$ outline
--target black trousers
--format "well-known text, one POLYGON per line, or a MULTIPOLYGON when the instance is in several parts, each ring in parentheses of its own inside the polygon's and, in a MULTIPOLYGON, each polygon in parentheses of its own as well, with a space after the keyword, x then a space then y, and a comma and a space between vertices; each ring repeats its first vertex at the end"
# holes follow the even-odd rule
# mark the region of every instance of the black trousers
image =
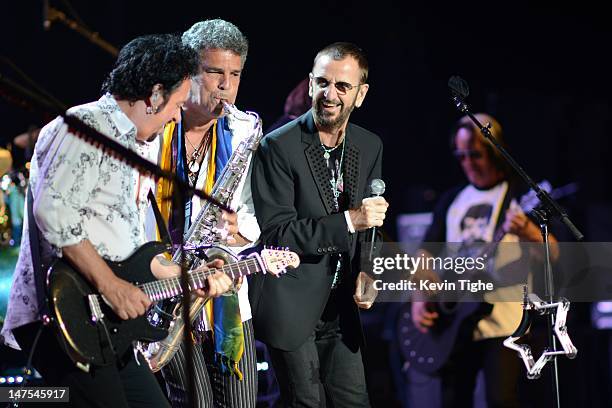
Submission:
POLYGON ((419 408, 424 407, 430 408, 469 407, 474 407, 474 393, 478 373, 482 370, 485 383, 485 396, 488 408, 502 407, 506 408, 521 407, 519 384, 522 373, 521 369, 522 363, 516 352, 503 346, 502 342, 506 338, 493 338, 485 340, 472 342, 459 352, 453 354, 448 364, 436 375, 430 376, 414 370, 409 370, 409 390, 408 395, 409 407, 419 408))
POLYGON ((355 350, 348 347, 343 338, 340 319, 335 303, 336 297, 332 294, 323 315, 314 330, 305 343, 296 350, 290 351, 285 351, 268 346, 274 368, 281 392, 281 407, 347 407, 354 408, 370 406, 366 385, 363 363, 360 349, 355 350))
MULTIPOLYGON (((138 355, 140 365, 136 362, 134 354, 131 349, 120 364, 91 369, 89 373, 80 370, 64 352, 52 328, 47 326, 43 328, 33 356, 33 365, 42 376, 46 385, 69 387, 70 403, 57 403, 58 407, 132 408, 159 407, 169 408, 169 404, 154 376, 143 357, 138 355)), ((35 337, 42 323, 36 322, 12 330, 19 345, 26 354, 30 353, 35 337)))

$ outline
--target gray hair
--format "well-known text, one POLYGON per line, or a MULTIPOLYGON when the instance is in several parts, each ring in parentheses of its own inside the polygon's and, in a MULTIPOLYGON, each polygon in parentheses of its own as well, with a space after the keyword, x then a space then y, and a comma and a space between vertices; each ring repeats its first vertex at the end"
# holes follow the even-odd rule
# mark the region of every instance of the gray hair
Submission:
POLYGON ((182 40, 183 44, 188 46, 199 52, 209 49, 217 49, 228 50, 240 56, 242 65, 245 63, 248 51, 248 43, 247 39, 235 25, 222 19, 212 19, 196 23, 182 34, 182 40))

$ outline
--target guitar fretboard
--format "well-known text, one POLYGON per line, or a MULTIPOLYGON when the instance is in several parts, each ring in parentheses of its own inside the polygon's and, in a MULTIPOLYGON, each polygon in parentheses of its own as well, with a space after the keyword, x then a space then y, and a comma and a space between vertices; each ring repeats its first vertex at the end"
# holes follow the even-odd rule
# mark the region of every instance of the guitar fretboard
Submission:
MULTIPOLYGON (((202 289, 206 284, 206 278, 220 271, 234 279, 263 271, 257 259, 250 258, 234 263, 225 265, 220 269, 195 270, 188 273, 188 282, 189 290, 202 289)), ((158 280, 139 285, 139 288, 145 292, 153 302, 173 297, 182 294, 181 280, 180 277, 158 280)))

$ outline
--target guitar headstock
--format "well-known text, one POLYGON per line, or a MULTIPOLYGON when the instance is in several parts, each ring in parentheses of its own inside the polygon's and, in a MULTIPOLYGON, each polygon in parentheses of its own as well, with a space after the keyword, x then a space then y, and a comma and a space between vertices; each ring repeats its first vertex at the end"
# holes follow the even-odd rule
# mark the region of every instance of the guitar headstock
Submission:
POLYGON ((260 252, 260 256, 265 266, 266 271, 276 276, 285 272, 287 268, 295 268, 299 266, 300 262, 299 256, 294 252, 290 251, 287 249, 281 249, 265 248, 260 252))
MULTIPOLYGON (((526 213, 531 212, 538 204, 539 206, 540 201, 533 189, 531 189, 520 198, 520 206, 522 210, 526 213)), ((546 179, 541 182, 537 185, 543 190, 550 194, 552 190, 552 185, 546 179)))

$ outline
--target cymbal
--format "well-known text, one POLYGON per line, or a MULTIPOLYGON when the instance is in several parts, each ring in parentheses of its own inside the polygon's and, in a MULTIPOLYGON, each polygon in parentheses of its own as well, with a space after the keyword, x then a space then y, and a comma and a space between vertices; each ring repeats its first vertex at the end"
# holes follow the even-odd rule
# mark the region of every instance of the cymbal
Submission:
POLYGON ((9 150, 2 148, 0 148, 0 176, 2 176, 8 172, 11 169, 13 162, 11 154, 9 150))

